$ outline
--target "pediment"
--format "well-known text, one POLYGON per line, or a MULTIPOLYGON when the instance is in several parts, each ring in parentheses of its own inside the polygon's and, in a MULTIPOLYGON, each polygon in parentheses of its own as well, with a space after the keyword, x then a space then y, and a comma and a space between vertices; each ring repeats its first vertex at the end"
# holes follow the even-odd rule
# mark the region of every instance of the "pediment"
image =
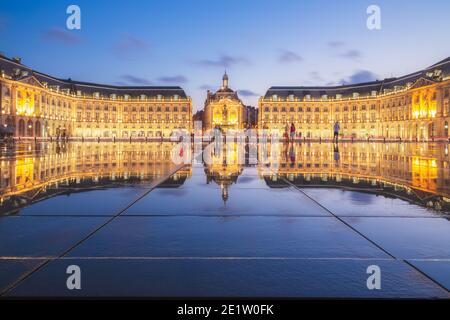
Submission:
POLYGON ((413 89, 427 86, 435 84, 435 81, 432 80, 424 77, 420 77, 422 78, 417 79, 411 87, 413 89))
POLYGON ((16 81, 31 85, 41 87, 43 88, 44 87, 42 83, 33 76, 31 74, 30 76, 26 76, 16 81))

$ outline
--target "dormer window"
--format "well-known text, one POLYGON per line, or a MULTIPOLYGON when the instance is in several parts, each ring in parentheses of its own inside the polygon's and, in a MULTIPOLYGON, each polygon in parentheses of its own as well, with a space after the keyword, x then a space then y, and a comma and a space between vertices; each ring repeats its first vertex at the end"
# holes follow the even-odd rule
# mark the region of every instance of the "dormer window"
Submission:
POLYGON ((328 97, 325 93, 323 96, 322 94, 322 99, 325 100, 329 99, 328 98, 328 97))
POLYGON ((115 94, 111 94, 110 97, 112 100, 116 100, 117 99, 117 95, 114 93, 115 94))
POLYGON ((178 101, 179 99, 179 95, 175 94, 173 98, 175 100, 173 101, 178 101))
POLYGON ((290 102, 291 100, 291 102, 294 101, 294 95, 293 94, 289 94, 288 98, 290 102))
POLYGON ((140 96, 140 100, 143 101, 144 101, 148 98, 147 97, 145 94, 141 94, 140 96))
POLYGON ((278 101, 278 95, 274 94, 273 96, 272 94, 272 101, 278 101))
POLYGON ((311 101, 311 95, 309 94, 308 93, 305 97, 305 99, 309 101, 310 99, 311 101))
POLYGON ((127 94, 124 95, 124 100, 127 101, 130 99, 130 96, 127 94))
POLYGON ((342 99, 342 94, 336 94, 336 99, 342 99))
POLYGON ((162 100, 162 95, 160 94, 157 95, 157 99, 158 101, 162 100))
POLYGON ((355 92, 354 91, 353 96, 354 99, 359 98, 359 93, 355 92))
POLYGON ((371 92, 371 96, 374 97, 378 96, 377 95, 377 91, 373 90, 371 92))

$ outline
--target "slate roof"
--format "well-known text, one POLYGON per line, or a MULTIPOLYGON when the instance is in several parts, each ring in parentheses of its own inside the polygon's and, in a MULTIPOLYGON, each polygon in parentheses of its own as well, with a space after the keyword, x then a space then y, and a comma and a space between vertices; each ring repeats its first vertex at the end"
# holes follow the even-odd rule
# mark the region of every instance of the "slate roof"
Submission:
POLYGON ((148 97, 154 97, 158 95, 161 95, 168 98, 177 95, 181 98, 186 98, 187 96, 184 90, 178 86, 119 86, 113 85, 92 83, 72 80, 73 79, 60 79, 32 69, 14 60, 0 55, 0 71, 3 71, 7 75, 12 76, 14 79, 19 80, 24 77, 33 76, 41 83, 46 83, 50 86, 59 86, 60 89, 69 89, 71 93, 76 93, 79 89, 83 94, 90 95, 96 92, 103 96, 109 96, 114 93, 118 96, 128 95, 134 97, 144 94, 148 97))
POLYGON ((449 57, 423 70, 400 77, 394 78, 390 78, 382 80, 355 84, 349 84, 338 86, 272 86, 265 94, 264 98, 268 99, 274 95, 284 99, 292 94, 299 99, 304 99, 308 94, 312 98, 320 99, 324 94, 331 98, 336 97, 337 94, 341 94, 343 99, 344 98, 352 97, 354 93, 358 93, 361 96, 370 96, 373 90, 378 93, 382 93, 386 90, 392 90, 395 86, 403 87, 408 84, 412 84, 422 77, 434 81, 438 81, 444 78, 450 77, 450 57, 449 57), (434 72, 438 70, 440 71, 439 76, 434 72))

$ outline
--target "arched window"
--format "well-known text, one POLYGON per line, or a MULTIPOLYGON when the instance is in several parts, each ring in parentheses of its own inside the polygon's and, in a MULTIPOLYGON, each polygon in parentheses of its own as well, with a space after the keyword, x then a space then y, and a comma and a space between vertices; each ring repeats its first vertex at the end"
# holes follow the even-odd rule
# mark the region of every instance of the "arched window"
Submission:
POLYGON ((22 119, 20 119, 18 123, 18 134, 20 137, 25 135, 25 121, 22 119))

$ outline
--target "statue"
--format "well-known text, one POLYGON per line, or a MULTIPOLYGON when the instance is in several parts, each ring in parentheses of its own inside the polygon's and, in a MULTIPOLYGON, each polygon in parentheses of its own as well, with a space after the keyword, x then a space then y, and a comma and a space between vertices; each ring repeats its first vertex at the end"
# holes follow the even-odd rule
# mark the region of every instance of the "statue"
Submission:
POLYGON ((224 104, 222 114, 222 118, 224 122, 228 122, 228 112, 226 104, 225 106, 224 104))

